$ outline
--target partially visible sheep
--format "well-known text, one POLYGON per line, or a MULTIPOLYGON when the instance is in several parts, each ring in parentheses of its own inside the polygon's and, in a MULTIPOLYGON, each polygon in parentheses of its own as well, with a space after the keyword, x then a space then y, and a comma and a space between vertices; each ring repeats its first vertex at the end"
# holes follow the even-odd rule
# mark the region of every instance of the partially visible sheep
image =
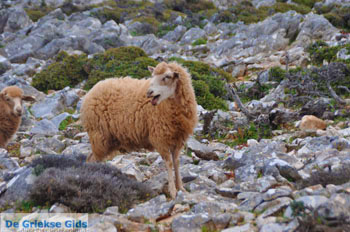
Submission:
POLYGON ((12 137, 16 132, 20 126, 22 113, 22 100, 29 101, 35 101, 35 98, 31 96, 24 96, 22 89, 16 86, 10 86, 3 89, 0 93, 0 148, 5 148, 7 144, 12 137))
POLYGON ((184 190, 179 170, 179 156, 184 144, 193 131, 197 122, 197 105, 189 73, 177 63, 168 63, 163 62, 154 67, 148 67, 152 74, 152 79, 135 80, 129 77, 108 79, 98 83, 88 92, 83 101, 81 113, 82 124, 89 135, 93 153, 88 157, 88 161, 101 161, 110 155, 113 151, 128 152, 142 149, 157 150, 165 162, 168 174, 169 191, 172 198, 176 197, 176 190, 184 190), (173 171, 173 165, 175 170, 175 179, 173 171))

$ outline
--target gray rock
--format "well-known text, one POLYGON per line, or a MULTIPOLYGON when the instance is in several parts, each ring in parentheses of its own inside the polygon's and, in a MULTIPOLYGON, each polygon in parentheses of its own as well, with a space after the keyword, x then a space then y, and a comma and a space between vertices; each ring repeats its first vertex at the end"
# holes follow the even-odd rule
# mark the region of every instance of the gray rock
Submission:
POLYGON ((346 128, 346 129, 339 130, 338 132, 344 137, 349 137, 350 135, 350 128, 346 128))
POLYGON ((4 57, 0 55, 0 75, 1 75, 11 68, 11 63, 4 57))
MULTIPOLYGON (((294 200, 297 202, 303 202, 304 205, 312 208, 316 208, 321 205, 328 201, 328 200, 329 199, 324 196, 320 196, 314 195, 316 196, 303 196, 296 199, 294 200)), ((284 217, 290 218, 292 219, 293 217, 292 212, 293 214, 292 209, 289 205, 284 214, 284 217)))
POLYGON ((159 39, 152 34, 149 35, 133 37, 131 41, 129 42, 131 43, 130 45, 139 47, 143 49, 148 55, 152 55, 158 53, 160 53, 162 46, 161 48, 161 43, 159 39))
POLYGON ((17 36, 16 39, 7 44, 5 49, 11 62, 19 63, 23 63, 29 58, 27 57, 34 56, 35 52, 47 44, 47 41, 52 41, 59 34, 59 30, 55 24, 51 23, 44 23, 43 25, 37 26, 33 28, 28 36, 25 35, 17 36))
POLYGON ((340 219, 349 214, 350 206, 350 200, 347 193, 337 193, 332 195, 328 201, 323 203, 320 207, 316 209, 317 215, 318 215, 323 218, 325 219, 323 220, 330 222, 334 220, 335 219, 340 219))
POLYGON ((62 152, 65 147, 65 144, 57 138, 59 136, 55 136, 51 138, 41 137, 33 137, 32 141, 34 146, 36 150, 43 154, 58 153, 62 152), (50 151, 52 152, 47 152, 50 151))
POLYGON ((241 64, 234 66, 232 72, 232 76, 235 77, 243 77, 247 68, 245 64, 241 64))
POLYGON ((268 143, 264 142, 260 142, 259 144, 248 147, 246 150, 235 151, 233 155, 226 159, 224 165, 227 168, 234 170, 235 174, 235 181, 241 182, 246 181, 253 180, 258 177, 258 172, 262 170, 264 166, 266 161, 268 160, 274 155, 281 153, 283 154, 286 150, 285 143, 278 141, 273 141, 268 143))
MULTIPOLYGON (((15 32, 23 28, 30 26, 32 23, 32 22, 26 13, 23 8, 19 7, 15 7, 13 8, 7 9, 7 12, 8 16, 6 22, 6 24, 3 29, 4 32, 15 32)), ((0 27, 0 33, 2 33, 1 26, 0 27)))
POLYGON ((34 126, 30 132, 30 133, 34 134, 49 135, 56 135, 54 134, 58 133, 58 128, 50 121, 46 119, 43 119, 42 121, 36 122, 34 126))
POLYGON ((171 228, 173 232, 185 232, 190 231, 197 232, 201 232, 203 227, 207 227, 208 228, 212 224, 213 224, 210 217, 206 214, 186 214, 178 217, 174 219, 171 225, 171 228))
POLYGON ((58 130, 60 125, 65 119, 66 119, 72 116, 70 115, 72 114, 70 114, 66 112, 65 112, 61 114, 60 114, 55 117, 51 119, 51 122, 55 125, 58 130))
POLYGON ((183 25, 179 25, 173 30, 175 31, 169 31, 167 34, 163 36, 163 39, 167 40, 171 42, 175 42, 179 41, 186 31, 186 27, 182 26, 183 25))
POLYGON ((350 149, 350 141, 346 139, 342 138, 338 138, 336 139, 332 141, 331 140, 332 146, 332 148, 337 149, 339 151, 350 149))
POLYGON ((283 224, 275 223, 267 223, 269 224, 265 224, 260 228, 259 232, 279 232, 284 231, 284 226, 283 224))
POLYGON ((234 31, 230 31, 237 34, 233 37, 220 45, 213 50, 218 57, 221 54, 228 54, 234 52, 237 54, 241 53, 243 55, 245 52, 246 56, 252 56, 259 53, 264 52, 283 49, 288 45, 289 39, 285 38, 290 38, 294 35, 292 34, 297 32, 297 27, 301 20, 301 16, 297 14, 290 12, 282 14, 277 14, 263 21, 256 24, 252 24, 248 26, 242 25, 238 25, 234 31))
POLYGON ((191 210, 194 214, 205 214, 205 213, 209 215, 210 216, 215 215, 221 212, 221 209, 219 205, 213 202, 200 202, 192 207, 191 210))
POLYGON ((77 155, 82 154, 88 156, 92 152, 90 144, 86 144, 82 143, 83 144, 78 144, 67 147, 62 153, 62 154, 71 155, 77 155))
POLYGON ((320 136, 322 137, 317 137, 313 138, 305 139, 301 145, 303 145, 298 151, 296 156, 308 158, 312 156, 315 152, 325 151, 332 147, 332 145, 331 141, 336 140, 336 137, 320 136))
POLYGON ((183 36, 180 41, 181 44, 190 44, 194 42, 196 40, 200 38, 205 38, 206 36, 206 32, 203 30, 199 28, 192 28, 186 32, 183 36))
POLYGON ((29 199, 29 192, 33 184, 37 177, 36 176, 32 174, 34 169, 30 168, 21 168, 16 174, 7 184, 7 189, 5 193, 0 196, 0 204, 2 207, 10 205, 13 205, 14 203, 29 199))
POLYGON ((252 225, 253 224, 247 223, 241 226, 237 226, 230 228, 224 229, 226 230, 222 230, 222 232, 254 232, 258 230, 252 225))
POLYGON ((72 211, 69 209, 70 208, 62 204, 56 203, 54 205, 53 204, 49 210, 49 213, 57 214, 62 213, 69 213, 72 211))
POLYGON ((158 218, 163 218, 170 215, 171 211, 174 206, 175 203, 173 201, 167 202, 165 195, 161 195, 156 197, 145 203, 139 205, 132 209, 128 211, 127 215, 130 220, 144 223, 145 220, 150 220, 148 221, 155 222, 158 218))
POLYGON ((68 50, 72 49, 73 50, 78 49, 78 48, 72 40, 73 39, 65 38, 57 38, 59 39, 54 39, 41 48, 37 50, 34 52, 34 56, 40 59, 42 59, 46 60, 53 57, 54 56, 61 50, 68 50))
POLYGON ((326 41, 330 40, 335 34, 339 32, 339 29, 335 28, 327 19, 325 19, 323 15, 319 15, 311 13, 310 13, 305 16, 304 21, 300 24, 299 29, 299 33, 296 39, 295 45, 300 46, 305 48, 305 47, 312 42, 313 39, 318 39, 326 41))
POLYGON ((193 138, 189 138, 187 142, 187 144, 188 148, 192 151, 200 158, 206 160, 218 160, 219 158, 215 152, 214 153, 214 149, 204 144, 202 144, 193 138))
MULTIPOLYGON (((297 169, 285 161, 280 159, 273 158, 266 161, 264 166, 262 169, 263 174, 266 175, 271 175, 277 177, 281 176, 289 180, 291 180, 296 181, 301 179, 301 177, 297 169)), ((291 156, 289 160, 291 161, 295 161, 292 163, 295 163, 299 161, 292 156, 291 156)))
POLYGON ((253 7, 254 5, 256 9, 257 7, 257 9, 263 6, 271 7, 272 6, 276 3, 276 0, 262 0, 264 1, 258 0, 254 0, 252 1, 253 7))
POLYGON ((217 33, 217 28, 214 23, 208 22, 204 28, 203 27, 204 31, 208 34, 206 35, 211 35, 217 33))
POLYGON ((337 58, 340 59, 346 60, 350 59, 350 55, 348 49, 344 48, 342 48, 337 54, 337 58))
POLYGON ((36 103, 32 106, 31 111, 34 117, 39 118, 48 117, 46 118, 51 118, 58 114, 64 110, 64 97, 60 94, 55 94, 45 98, 44 100, 36 103))
POLYGON ((279 212, 288 206, 292 201, 292 199, 287 197, 281 197, 271 201, 266 201, 261 204, 257 207, 255 208, 255 212, 263 212, 260 216, 260 217, 265 218, 270 216, 276 213, 277 212, 279 212))
POLYGON ((127 27, 130 32, 131 33, 135 33, 136 35, 140 35, 151 34, 156 32, 155 28, 150 24, 146 22, 141 22, 138 21, 127 24, 127 27))
POLYGON ((140 170, 134 163, 130 163, 130 164, 121 169, 121 172, 132 178, 136 179, 136 180, 141 182, 144 181, 145 177, 143 173, 140 170))
POLYGON ((0 173, 1 173, 5 170, 9 171, 13 171, 19 168, 19 164, 13 159, 9 157, 9 152, 8 154, 7 150, 0 148, 0 173))
POLYGON ((119 34, 118 34, 114 32, 103 32, 105 31, 98 33, 98 35, 92 39, 92 42, 96 43, 96 44, 101 46, 105 49, 114 48, 124 46, 126 46, 126 43, 120 38, 119 34))
POLYGON ((235 5, 236 3, 235 1, 229 0, 212 0, 212 1, 215 5, 218 8, 222 10, 225 10, 235 5))
POLYGON ((309 101, 301 108, 300 112, 301 116, 306 115, 313 115, 320 118, 323 116, 324 112, 331 109, 331 99, 322 97, 311 101, 309 101))

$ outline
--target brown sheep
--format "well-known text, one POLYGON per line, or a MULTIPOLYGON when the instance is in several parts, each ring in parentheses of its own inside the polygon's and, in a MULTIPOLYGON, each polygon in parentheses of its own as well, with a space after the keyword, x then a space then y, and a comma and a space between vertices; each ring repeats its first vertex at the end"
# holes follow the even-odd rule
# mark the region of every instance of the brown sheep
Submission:
POLYGON ((0 148, 6 148, 7 144, 12 137, 16 132, 20 126, 22 113, 22 100, 27 101, 35 101, 35 98, 31 96, 24 96, 22 89, 16 86, 10 86, 3 89, 0 93, 0 148))
POLYGON ((169 191, 172 198, 176 197, 176 190, 184 190, 179 170, 179 155, 188 137, 192 134, 197 122, 197 105, 190 75, 183 67, 176 63, 168 63, 163 62, 154 67, 149 67, 153 78, 138 80, 128 77, 107 79, 99 82, 91 89, 85 97, 82 105, 81 116, 82 124, 88 133, 93 153, 88 157, 88 161, 101 161, 110 155, 113 151, 128 152, 144 149, 158 151, 165 162, 168 174, 169 191), (173 166, 175 171, 174 179, 173 166))

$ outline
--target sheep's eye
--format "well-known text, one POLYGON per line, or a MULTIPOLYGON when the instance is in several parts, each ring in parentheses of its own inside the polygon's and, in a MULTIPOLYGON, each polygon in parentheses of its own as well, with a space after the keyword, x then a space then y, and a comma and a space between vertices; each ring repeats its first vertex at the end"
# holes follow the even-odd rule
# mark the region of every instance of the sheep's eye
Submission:
POLYGON ((6 101, 10 101, 11 99, 7 97, 6 98, 5 97, 6 101))
POLYGON ((172 77, 168 75, 164 77, 163 76, 163 81, 167 80, 165 79, 170 79, 172 77))

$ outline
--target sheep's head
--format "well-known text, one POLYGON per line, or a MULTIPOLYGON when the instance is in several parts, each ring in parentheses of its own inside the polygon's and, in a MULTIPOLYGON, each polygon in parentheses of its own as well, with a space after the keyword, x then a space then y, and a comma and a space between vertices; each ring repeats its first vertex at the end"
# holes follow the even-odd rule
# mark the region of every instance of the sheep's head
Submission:
POLYGON ((35 101, 35 98, 31 96, 27 96, 23 95, 23 90, 16 86, 10 86, 5 88, 0 92, 0 100, 1 100, 9 107, 5 107, 6 113, 11 114, 14 116, 19 117, 22 115, 22 101, 35 101))
POLYGON ((156 68, 148 66, 149 71, 152 73, 152 77, 151 81, 150 86, 147 92, 147 96, 148 98, 152 98, 151 103, 155 106, 159 104, 166 99, 174 97, 175 95, 176 88, 178 79, 179 79, 179 73, 175 72, 169 67, 167 63, 163 62, 154 67, 156 68))

